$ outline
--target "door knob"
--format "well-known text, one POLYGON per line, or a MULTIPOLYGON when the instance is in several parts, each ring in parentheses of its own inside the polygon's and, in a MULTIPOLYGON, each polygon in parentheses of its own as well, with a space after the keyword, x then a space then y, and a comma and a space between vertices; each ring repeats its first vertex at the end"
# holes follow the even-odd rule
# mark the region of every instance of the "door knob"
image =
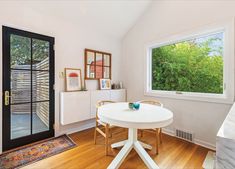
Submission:
POLYGON ((6 106, 9 105, 9 101, 11 96, 10 97, 9 91, 5 91, 5 95, 4 93, 5 97, 5 104, 6 106))

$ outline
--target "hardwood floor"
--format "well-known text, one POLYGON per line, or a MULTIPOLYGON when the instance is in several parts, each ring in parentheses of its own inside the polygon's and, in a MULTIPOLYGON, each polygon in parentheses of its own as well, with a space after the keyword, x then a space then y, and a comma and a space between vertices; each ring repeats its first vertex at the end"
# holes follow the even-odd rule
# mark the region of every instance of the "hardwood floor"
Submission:
MULTIPOLYGON (((48 158, 27 166, 23 169, 85 169, 105 169, 110 163, 113 159, 115 155, 119 150, 110 151, 111 156, 105 156, 104 137, 98 137, 97 144, 98 145, 94 145, 93 137, 94 129, 89 129, 84 131, 72 134, 69 136, 79 145, 75 148, 54 156, 48 158)), ((159 146, 159 155, 154 155, 154 149, 148 152, 153 159, 154 159, 161 169, 200 169, 208 151, 208 149, 202 147, 167 135, 163 134, 163 143, 159 146)), ((128 156, 123 163, 120 168, 125 169, 143 169, 147 168, 136 152, 133 150, 128 156)), ((116 142, 123 139, 127 138, 127 132, 119 129, 113 136, 111 142, 116 142)), ((145 133, 142 140, 153 145, 155 141, 154 136, 150 133, 145 133)))

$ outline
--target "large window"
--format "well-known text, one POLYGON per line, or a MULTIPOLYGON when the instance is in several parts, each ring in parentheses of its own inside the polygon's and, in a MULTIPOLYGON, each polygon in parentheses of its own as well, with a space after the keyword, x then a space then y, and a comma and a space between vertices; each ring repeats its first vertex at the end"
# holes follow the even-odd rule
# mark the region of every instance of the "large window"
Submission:
POLYGON ((184 41, 162 46, 157 47, 152 49, 152 90, 160 90, 184 92, 214 93, 221 94, 223 93, 223 51, 224 47, 223 38, 223 31, 218 33, 212 34, 206 36, 202 36, 194 38, 184 41))
POLYGON ((162 40, 147 46, 146 74, 145 91, 146 95, 194 100, 218 102, 232 102, 234 99, 234 69, 234 43, 232 27, 217 28, 217 30, 195 33, 185 35, 173 36, 162 40))

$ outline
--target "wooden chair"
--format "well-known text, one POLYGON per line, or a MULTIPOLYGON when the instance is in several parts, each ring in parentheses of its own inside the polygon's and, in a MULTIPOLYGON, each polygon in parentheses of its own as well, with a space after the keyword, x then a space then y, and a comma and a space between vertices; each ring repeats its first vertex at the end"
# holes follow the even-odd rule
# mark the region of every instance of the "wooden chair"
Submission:
MULTIPOLYGON (((155 150, 157 155, 158 153, 159 141, 160 139, 160 145, 162 142, 162 128, 158 128, 154 129, 148 129, 140 130, 140 136, 143 137, 143 133, 144 131, 149 132, 156 134, 156 140, 155 145, 156 143, 155 150)), ((160 101, 156 100, 141 100, 143 101, 139 101, 139 103, 149 104, 158 106, 163 107, 163 105, 160 101)))
POLYGON ((106 100, 102 101, 98 101, 96 105, 96 123, 94 135, 94 142, 96 145, 97 136, 97 132, 101 134, 105 139, 105 154, 108 155, 109 149, 109 138, 112 137, 110 130, 110 129, 114 127, 115 126, 110 126, 110 125, 101 121, 100 120, 98 117, 98 108, 103 105, 112 103, 116 103, 115 102, 106 100), (103 131, 101 127, 105 128, 103 129, 103 131))

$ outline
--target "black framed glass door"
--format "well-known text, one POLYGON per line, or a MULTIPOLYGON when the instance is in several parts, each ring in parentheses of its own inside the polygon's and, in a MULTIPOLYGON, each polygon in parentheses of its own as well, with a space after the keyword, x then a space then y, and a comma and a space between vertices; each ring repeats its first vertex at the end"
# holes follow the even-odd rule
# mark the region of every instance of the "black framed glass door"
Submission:
POLYGON ((54 91, 53 87, 54 83, 54 38, 34 33, 16 29, 3 26, 2 30, 3 32, 3 151, 7 150, 33 142, 54 136, 54 91))

